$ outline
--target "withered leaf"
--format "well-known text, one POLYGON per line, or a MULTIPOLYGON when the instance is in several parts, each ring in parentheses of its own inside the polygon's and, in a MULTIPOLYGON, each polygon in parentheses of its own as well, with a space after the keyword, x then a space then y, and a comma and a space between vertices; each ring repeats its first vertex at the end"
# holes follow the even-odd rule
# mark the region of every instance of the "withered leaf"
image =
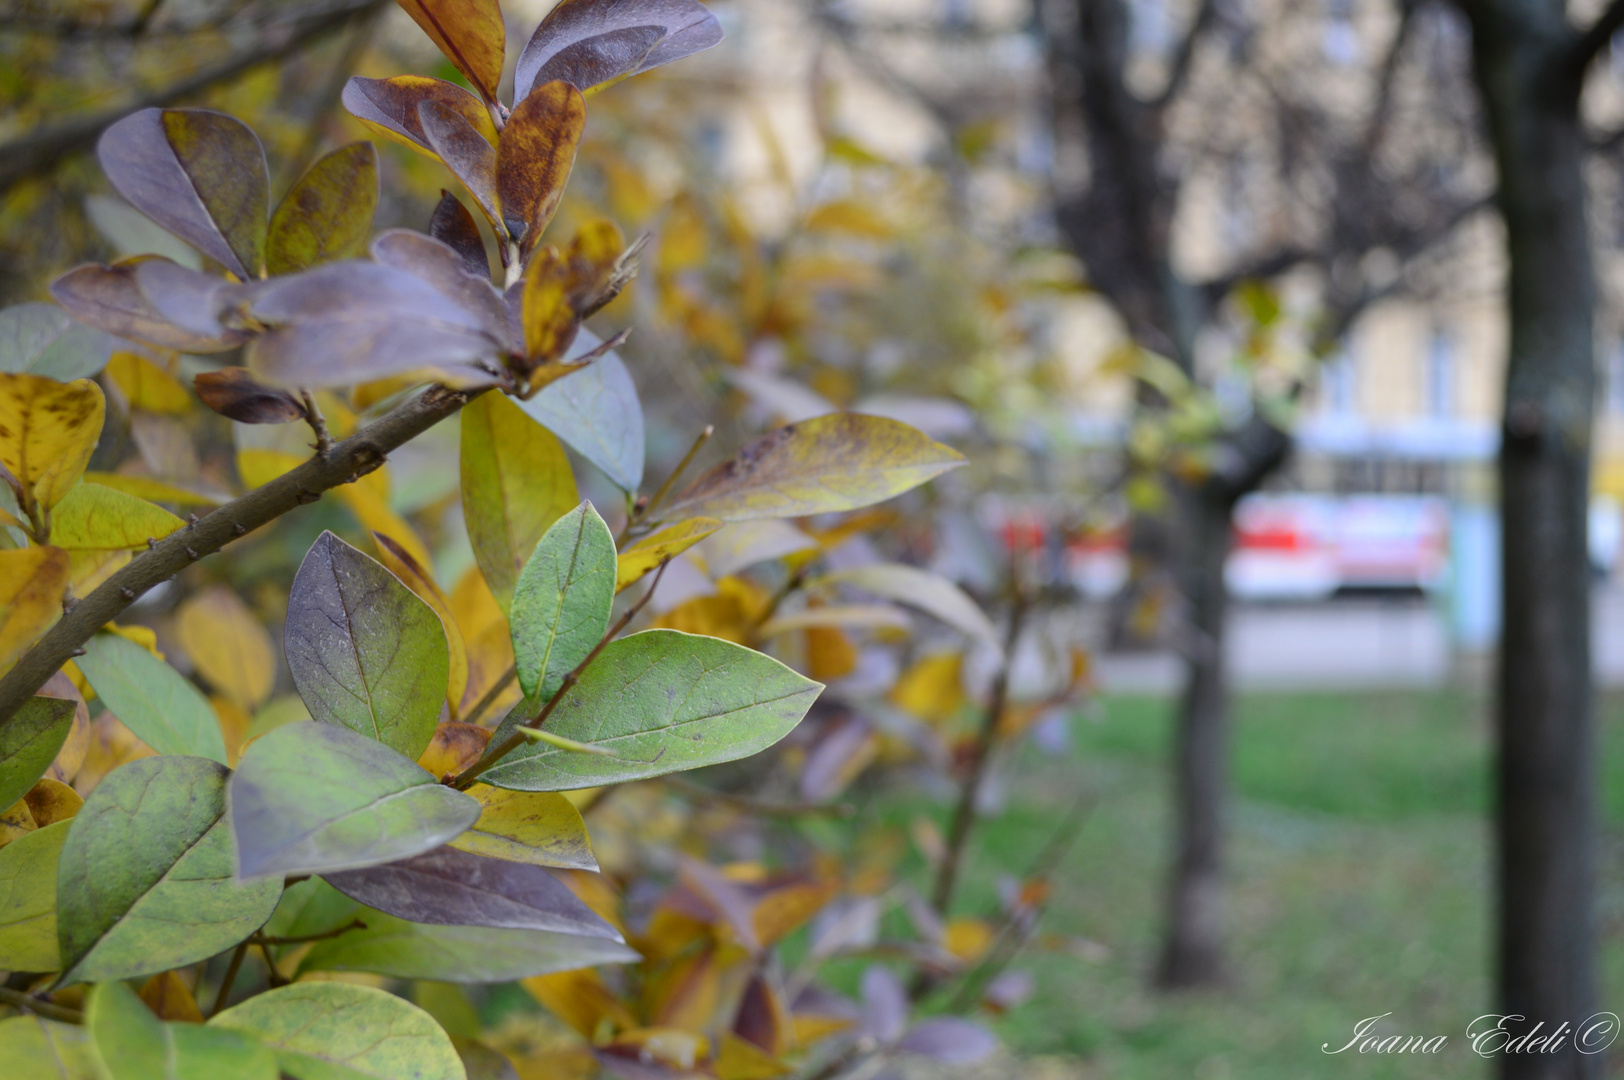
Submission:
POLYGON ((430 219, 429 235, 450 247, 462 258, 469 273, 488 278, 490 273, 489 259, 476 222, 465 206, 452 194, 442 189, 442 196, 430 219))
POLYGON ((379 196, 377 152, 370 142, 356 142, 321 157, 287 193, 271 219, 266 245, 266 267, 271 274, 288 274, 321 263, 357 256, 364 248, 379 196))
POLYGON ((462 183, 494 225, 499 227, 501 223, 497 208, 496 149, 456 110, 436 100, 430 99, 419 103, 418 110, 419 123, 429 144, 436 154, 462 183))
POLYGON ((722 29, 714 14, 696 0, 621 0, 607 3, 596 0, 564 0, 551 11, 532 36, 519 58, 515 79, 516 94, 521 96, 537 85, 552 79, 567 79, 583 90, 621 76, 644 72, 709 48, 722 41, 722 29))
POLYGON ((413 18, 440 50, 483 96, 487 102, 495 103, 497 87, 502 75, 505 56, 505 23, 497 0, 398 0, 401 7, 413 18))
POLYGON ((341 99, 347 110, 370 129, 391 140, 430 157, 437 157, 422 128, 418 115, 418 105, 427 100, 436 100, 454 110, 493 145, 497 137, 493 121, 479 98, 453 83, 429 77, 404 75, 381 80, 353 76, 347 83, 341 99))
POLYGON ((175 324, 156 307, 143 291, 136 277, 139 266, 161 260, 136 258, 106 266, 84 265, 68 272, 52 282, 51 293, 61 306, 81 322, 108 333, 190 353, 211 353, 235 348, 246 340, 247 334, 232 330, 222 330, 219 334, 199 333, 175 324))
POLYGON ((509 235, 520 242, 521 251, 527 254, 536 246, 557 208, 570 173, 584 126, 585 108, 581 92, 566 82, 554 81, 538 86, 514 108, 499 139, 496 157, 496 186, 502 221, 509 235))
POLYGON ((211 410, 238 422, 253 424, 280 424, 304 419, 303 405, 290 393, 258 382, 246 368, 227 367, 197 375, 194 380, 194 386, 199 396, 211 410))

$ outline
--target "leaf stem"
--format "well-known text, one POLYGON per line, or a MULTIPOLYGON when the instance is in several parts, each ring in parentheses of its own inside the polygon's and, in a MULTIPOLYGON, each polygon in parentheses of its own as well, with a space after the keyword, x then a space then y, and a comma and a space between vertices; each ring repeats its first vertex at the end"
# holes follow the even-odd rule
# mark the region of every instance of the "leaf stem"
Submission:
POLYGON ((324 416, 316 402, 310 389, 300 388, 299 392, 305 414, 306 420, 316 437, 315 449, 318 457, 325 459, 330 453, 333 445, 331 435, 324 416))
POLYGON ((700 433, 683 458, 660 486, 638 511, 629 516, 626 525, 617 541, 617 548, 627 537, 633 528, 648 519, 650 515, 668 495, 678 479, 682 476, 695 457, 714 434, 714 425, 707 425, 700 433))
POLYGON ((473 724, 478 724, 486 713, 506 689, 512 685, 517 676, 516 665, 511 665, 464 716, 462 722, 473 724))
MULTIPOLYGON (((521 726, 538 730, 546 721, 562 699, 579 679, 581 675, 597 658, 605 647, 624 630, 648 602, 657 588, 670 561, 669 557, 662 560, 649 587, 607 632, 580 663, 566 675, 558 688, 534 718, 521 726)), ((479 775, 495 765, 510 752, 530 740, 523 733, 515 731, 501 744, 493 750, 488 750, 480 760, 449 782, 456 790, 465 790, 473 784, 479 775)))
POLYGON ((251 939, 243 939, 234 950, 228 967, 216 996, 215 1002, 209 1014, 211 1018, 220 1013, 227 1004, 231 990, 250 945, 251 939))
POLYGON ((39 1016, 72 1024, 83 1024, 84 1016, 81 1011, 38 998, 22 991, 0 986, 0 1003, 32 1012, 39 1016))
POLYGON ((306 943, 334 938, 354 929, 366 929, 367 924, 358 918, 342 926, 322 932, 304 935, 278 936, 271 936, 256 934, 250 936, 248 943, 265 946, 280 946, 306 943))
POLYGON ((383 465, 389 453, 455 413, 485 389, 458 391, 437 385, 397 405, 379 420, 332 447, 327 458, 316 457, 156 542, 75 605, 0 679, 0 728, 94 634, 142 595, 199 560, 301 505, 318 500, 322 492, 355 480, 383 465))

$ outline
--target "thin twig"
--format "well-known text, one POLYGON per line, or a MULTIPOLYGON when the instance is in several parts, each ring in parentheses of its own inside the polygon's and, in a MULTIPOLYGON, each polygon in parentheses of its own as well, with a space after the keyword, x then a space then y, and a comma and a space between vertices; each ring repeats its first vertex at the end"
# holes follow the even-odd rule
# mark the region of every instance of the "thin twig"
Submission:
POLYGON ((355 929, 367 929, 367 924, 358 918, 342 926, 326 931, 304 935, 278 936, 270 936, 258 934, 251 935, 248 941, 253 944, 265 946, 282 946, 306 943, 334 938, 355 929))
POLYGON ((0 680, 0 727, 101 628, 146 592, 205 557, 301 505, 318 500, 322 492, 352 481, 384 464, 388 454, 462 408, 484 390, 459 391, 436 386, 397 405, 382 418, 334 446, 326 459, 316 457, 152 544, 71 608, 0 680))
POLYGON ((333 445, 330 432, 324 417, 310 390, 301 387, 299 391, 307 422, 317 439, 314 447, 318 457, 325 459, 331 451, 333 445))
POLYGON ((271 946, 263 941, 257 943, 267 970, 267 981, 270 988, 274 989, 288 984, 289 980, 282 975, 270 951, 271 946))
POLYGON ((72 1024, 83 1024, 84 1017, 81 1011, 38 998, 19 990, 4 987, 0 987, 0 1003, 31 1012, 42 1017, 72 1024))
POLYGON ((227 1004, 231 990, 249 947, 250 941, 246 938, 234 950, 229 965, 217 994, 213 1007, 210 1012, 210 1017, 218 1015, 227 1004))
MULTIPOLYGON (((605 647, 623 631, 648 602, 657 588, 670 561, 668 556, 660 564, 647 590, 604 635, 582 661, 566 675, 558 688, 534 718, 520 726, 538 730, 546 721, 562 699, 579 679, 581 674, 595 661, 605 647)), ((456 790, 465 790, 473 784, 477 777, 496 764, 511 751, 530 740, 520 732, 514 731, 502 744, 486 753, 479 761, 449 782, 456 790)))
POLYGON ((624 542, 633 528, 639 525, 648 518, 664 499, 701 449, 708 441, 714 433, 714 425, 707 425, 698 436, 684 457, 655 492, 638 508, 629 516, 626 524, 617 540, 617 547, 624 542))

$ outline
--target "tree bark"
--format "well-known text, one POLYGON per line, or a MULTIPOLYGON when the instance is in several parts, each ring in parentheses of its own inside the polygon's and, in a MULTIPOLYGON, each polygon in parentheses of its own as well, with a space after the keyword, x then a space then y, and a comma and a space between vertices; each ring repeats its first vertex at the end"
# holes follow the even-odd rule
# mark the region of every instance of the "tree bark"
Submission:
MULTIPOLYGON (((1593 311, 1595 284, 1588 237, 1582 168, 1586 142, 1577 111, 1583 71, 1569 62, 1575 39, 1559 4, 1487 0, 1464 5, 1473 26, 1474 67, 1496 160, 1509 260, 1510 341, 1499 468, 1503 538, 1504 627, 1498 681, 1496 790, 1497 918, 1497 1012, 1522 1017, 1523 1030, 1541 1021, 1549 1033, 1565 1021, 1577 1027, 1593 1010, 1595 798, 1588 555, 1586 533, 1594 376, 1593 311)), ((1504 1080, 1568 1080, 1601 1075, 1599 1057, 1580 1053, 1571 1038, 1559 1054, 1501 1054, 1497 1070, 1504 1080)))

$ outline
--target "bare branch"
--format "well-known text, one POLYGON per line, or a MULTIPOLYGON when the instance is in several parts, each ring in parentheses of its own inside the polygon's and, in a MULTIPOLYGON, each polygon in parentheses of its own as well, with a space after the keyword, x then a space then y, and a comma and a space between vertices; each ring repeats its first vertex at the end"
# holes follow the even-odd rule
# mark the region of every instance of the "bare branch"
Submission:
POLYGON ((1163 89, 1151 103, 1156 109, 1165 109, 1178 95, 1187 81, 1193 64, 1193 59, 1202 38, 1217 16, 1218 6, 1216 0, 1202 0, 1190 27, 1173 58, 1167 82, 1163 89))
POLYGON ((70 609, 0 680, 0 726, 4 724, 99 629, 112 620, 141 595, 197 561, 301 505, 316 501, 324 491, 353 481, 381 466, 390 452, 450 416, 483 391, 454 391, 437 385, 395 407, 381 419, 334 446, 326 458, 316 457, 156 542, 70 609))
POLYGON ((1391 107, 1395 78, 1404 50, 1416 21, 1415 16, 1420 6, 1419 0, 1399 0, 1400 20, 1377 75, 1377 94, 1364 139, 1365 154, 1369 155, 1379 146, 1385 136, 1391 107))
POLYGON ((1624 27, 1624 0, 1612 0, 1609 5, 1590 27, 1580 34, 1567 51, 1560 64, 1558 75, 1581 80, 1590 63, 1609 45, 1615 33, 1624 27))

